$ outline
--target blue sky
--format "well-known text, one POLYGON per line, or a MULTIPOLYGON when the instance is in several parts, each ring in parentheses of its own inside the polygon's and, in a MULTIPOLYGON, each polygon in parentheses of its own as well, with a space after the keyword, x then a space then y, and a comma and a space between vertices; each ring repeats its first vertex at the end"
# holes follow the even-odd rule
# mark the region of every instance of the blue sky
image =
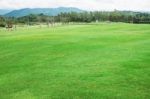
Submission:
POLYGON ((150 0, 0 0, 0 9, 12 9, 29 8, 48 8, 65 7, 75 7, 86 10, 115 10, 113 9, 122 10, 126 10, 143 11, 150 11, 150 0))

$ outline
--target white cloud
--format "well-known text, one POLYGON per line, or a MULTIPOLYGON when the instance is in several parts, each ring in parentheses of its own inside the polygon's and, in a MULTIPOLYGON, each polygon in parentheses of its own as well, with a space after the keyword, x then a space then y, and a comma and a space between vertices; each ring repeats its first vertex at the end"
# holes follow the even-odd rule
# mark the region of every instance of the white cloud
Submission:
POLYGON ((150 0, 0 0, 0 9, 11 8, 17 9, 24 8, 34 8, 38 7, 43 8, 48 8, 46 7, 50 8, 63 6, 70 7, 77 7, 82 9, 91 10, 112 10, 116 9, 121 10, 131 10, 146 11, 150 11, 150 0))

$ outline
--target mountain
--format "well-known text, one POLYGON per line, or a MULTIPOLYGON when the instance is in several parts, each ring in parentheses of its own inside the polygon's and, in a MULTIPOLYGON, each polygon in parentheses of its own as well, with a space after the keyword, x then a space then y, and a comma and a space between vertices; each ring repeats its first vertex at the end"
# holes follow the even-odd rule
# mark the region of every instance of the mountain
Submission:
POLYGON ((12 11, 13 10, 4 9, 0 9, 0 15, 4 15, 12 11))
POLYGON ((58 8, 34 8, 32 9, 28 8, 17 10, 12 11, 6 14, 5 15, 5 16, 10 17, 19 17, 26 16, 30 14, 39 14, 43 13, 44 15, 55 16, 61 13, 62 12, 80 12, 84 11, 77 8, 69 7, 60 7, 58 8))

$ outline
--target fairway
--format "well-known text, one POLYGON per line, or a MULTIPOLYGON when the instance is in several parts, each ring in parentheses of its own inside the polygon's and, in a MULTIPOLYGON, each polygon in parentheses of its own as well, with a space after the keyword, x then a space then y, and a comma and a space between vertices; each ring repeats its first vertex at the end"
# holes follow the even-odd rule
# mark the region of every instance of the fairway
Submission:
POLYGON ((4 29, 0 29, 0 99, 149 99, 150 97, 150 25, 140 24, 111 23, 110 23, 101 23, 97 24, 82 24, 66 25, 51 27, 50 28, 44 27, 40 28, 35 26, 31 27, 21 27, 14 31, 8 31, 4 29))

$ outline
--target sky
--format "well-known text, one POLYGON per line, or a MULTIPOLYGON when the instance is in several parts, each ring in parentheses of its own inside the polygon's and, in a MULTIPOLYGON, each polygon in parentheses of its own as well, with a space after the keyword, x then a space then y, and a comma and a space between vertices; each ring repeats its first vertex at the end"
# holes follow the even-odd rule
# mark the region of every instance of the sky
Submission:
POLYGON ((118 10, 125 10, 142 11, 150 11, 150 0, 0 0, 0 9, 13 9, 30 8, 49 8, 66 7, 76 7, 84 10, 88 10, 92 11, 97 10, 106 11, 110 11, 115 9, 118 10))

